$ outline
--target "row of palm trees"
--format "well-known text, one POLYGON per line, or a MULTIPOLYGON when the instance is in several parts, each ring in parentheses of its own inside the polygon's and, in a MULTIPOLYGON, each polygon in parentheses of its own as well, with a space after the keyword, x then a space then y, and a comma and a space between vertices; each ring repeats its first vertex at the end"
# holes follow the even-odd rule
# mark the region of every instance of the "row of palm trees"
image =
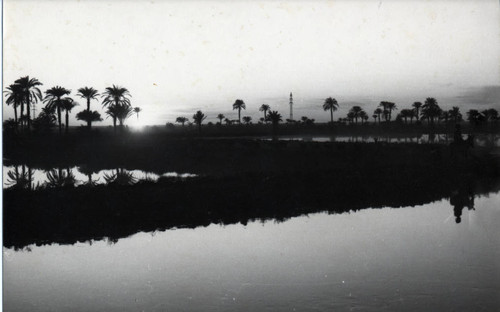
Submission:
MULTIPOLYGON (((412 124, 414 119, 419 122, 425 121, 431 125, 443 119, 446 123, 450 121, 457 123, 463 120, 459 107, 454 107, 447 111, 440 108, 435 98, 430 97, 425 100, 424 105, 420 102, 414 102, 411 109, 402 109, 400 113, 396 116, 396 120, 408 123, 408 118, 412 124)), ((392 121, 393 112, 398 109, 395 103, 387 101, 381 101, 378 106, 374 111, 372 116, 375 122, 381 123, 382 118, 387 122, 392 121)), ((467 112, 467 119, 472 123, 477 124, 486 121, 499 121, 499 116, 498 111, 494 109, 488 109, 481 112, 477 110, 472 109, 467 112)), ((241 124, 242 119, 245 124, 250 124, 253 118, 249 116, 241 117, 241 110, 247 109, 245 102, 238 98, 233 105, 233 110, 238 110, 238 120, 232 120, 228 118, 223 114, 217 114, 218 124, 222 124, 223 120, 228 126, 235 122, 241 124)), ((367 112, 359 106, 353 106, 349 111, 346 118, 339 118, 339 122, 358 123, 359 119, 363 124, 369 120, 369 116, 367 112)), ((270 121, 274 124, 281 122, 282 118, 278 112, 272 111, 268 104, 262 104, 258 110, 264 113, 264 117, 260 118, 260 122, 266 122, 270 121)), ((338 110, 339 104, 335 98, 329 97, 324 100, 323 109, 330 112, 331 122, 333 124, 333 112, 338 110)), ((193 117, 194 123, 201 127, 201 123, 207 118, 200 110, 193 117)), ((177 122, 183 125, 190 120, 185 117, 181 116, 176 119, 177 122)), ((311 124, 315 120, 303 116, 301 122, 311 124)), ((292 120, 287 120, 287 122, 297 122, 292 120)))
MULTIPOLYGON (((38 79, 27 76, 16 80, 13 84, 9 85, 4 92, 6 97, 6 104, 14 107, 14 125, 16 129, 18 128, 30 130, 32 126, 43 128, 48 128, 58 123, 59 133, 62 133, 62 113, 65 112, 65 132, 68 133, 69 123, 69 114, 74 107, 78 105, 76 101, 70 97, 71 90, 65 88, 60 86, 55 86, 45 91, 44 97, 38 86, 44 85, 38 79), (31 107, 40 101, 46 104, 37 118, 32 119, 31 114, 31 107), (18 117, 18 107, 21 111, 18 117)), ((91 110, 90 105, 92 100, 98 100, 99 95, 103 99, 101 105, 107 109, 105 114, 113 119, 113 125, 116 130, 118 120, 119 126, 123 126, 125 120, 135 113, 139 116, 140 108, 131 106, 129 91, 125 88, 114 85, 111 87, 107 87, 101 96, 97 90, 92 87, 85 87, 78 89, 77 96, 86 100, 87 105, 86 109, 77 113, 76 118, 87 123, 87 128, 91 129, 92 123, 102 121, 101 115, 96 111, 91 110)))
MULTIPOLYGON (((431 125, 442 120, 446 123, 450 121, 457 123, 461 122, 463 118, 459 108, 456 106, 449 110, 442 110, 435 98, 430 97, 425 100, 424 105, 420 102, 414 102, 411 109, 404 109, 397 115, 396 120, 408 123, 408 118, 412 124, 414 119, 419 122, 425 121, 431 125)), ((477 125, 486 122, 499 121, 499 114, 497 110, 492 108, 481 111, 475 109, 471 109, 466 112, 467 120, 471 123, 477 125)), ((382 101, 374 111, 372 116, 374 120, 380 123, 382 118, 387 122, 392 121, 392 112, 398 109, 395 103, 386 101, 382 101)), ((342 122, 358 123, 358 118, 363 123, 369 120, 369 115, 359 106, 353 106, 347 114, 347 118, 340 118, 339 121, 342 122)), ((333 124, 333 112, 338 109, 338 102, 332 97, 326 99, 323 105, 323 110, 331 112, 331 121, 333 124)))

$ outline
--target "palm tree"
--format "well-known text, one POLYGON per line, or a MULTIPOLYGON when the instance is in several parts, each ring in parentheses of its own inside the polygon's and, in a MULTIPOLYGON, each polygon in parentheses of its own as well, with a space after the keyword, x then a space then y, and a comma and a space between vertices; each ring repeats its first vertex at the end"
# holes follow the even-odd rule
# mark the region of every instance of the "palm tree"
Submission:
POLYGON ((280 121, 281 123, 282 121, 282 116, 276 111, 270 111, 267 115, 268 120, 270 120, 272 124, 273 128, 273 132, 276 133, 277 127, 280 121))
POLYGON ((382 101, 379 105, 381 107, 383 107, 383 109, 386 121, 389 122, 392 118, 392 111, 397 109, 395 103, 386 101, 382 101))
POLYGON ((422 107, 422 103, 420 102, 414 102, 412 105, 413 108, 414 106, 415 114, 417 121, 420 120, 420 108, 422 107))
POLYGON ((111 87, 107 87, 105 92, 102 94, 103 100, 102 105, 104 107, 108 106, 108 112, 112 105, 116 107, 116 108, 111 109, 109 116, 113 117, 113 124, 116 129, 116 121, 119 115, 123 116, 120 124, 121 125, 123 124, 123 120, 129 116, 123 118, 124 114, 128 109, 131 105, 129 97, 131 97, 129 91, 125 88, 114 85, 111 87))
POLYGON ((142 110, 140 107, 136 107, 132 109, 134 110, 133 111, 137 114, 137 121, 139 118, 139 112, 143 111, 142 110))
POLYGON ((183 127, 185 123, 186 122, 188 121, 188 118, 184 117, 177 117, 176 120, 177 123, 181 123, 182 125, 183 127))
POLYGON ((437 100, 434 98, 428 97, 430 98, 427 98, 423 106, 422 107, 422 116, 430 121, 431 125, 435 124, 434 123, 434 119, 439 117, 440 116, 442 111, 438 104, 437 100))
MULTIPOLYGON (((85 116, 89 117, 93 115, 90 114, 90 101, 93 99, 97 99, 97 96, 99 96, 98 91, 91 87, 85 87, 78 89, 77 97, 78 96, 87 100, 87 112, 85 116)), ((92 118, 88 118, 86 119, 79 119, 82 120, 87 121, 87 125, 90 130, 91 126, 92 121, 96 121, 97 120, 92 120, 92 118)))
POLYGON ((497 121, 499 115, 497 110, 492 108, 484 110, 483 109, 482 113, 485 117, 485 120, 488 121, 497 121))
POLYGON ((331 122, 333 125, 333 111, 335 111, 338 109, 339 105, 336 99, 332 98, 333 97, 329 97, 325 99, 323 106, 324 111, 326 111, 330 110, 331 118, 331 122))
POLYGON ((441 113, 439 117, 439 119, 444 120, 445 124, 448 124, 448 122, 450 119, 450 115, 449 111, 441 111, 441 113))
POLYGON ((94 122, 102 121, 101 115, 96 111, 93 111, 83 110, 76 114, 76 118, 77 120, 81 120, 87 122, 87 125, 90 130, 91 127, 92 122, 94 122))
POLYGON ((454 123, 457 123, 461 121, 462 119, 462 114, 460 112, 459 107, 454 106, 449 112, 450 118, 454 120, 454 123))
POLYGON ((351 112, 353 117, 355 120, 356 124, 359 117, 361 117, 360 114, 364 110, 359 106, 353 106, 349 112, 351 112))
POLYGON ((374 110, 374 114, 378 117, 378 121, 380 124, 380 117, 383 113, 383 110, 380 108, 378 108, 374 110))
POLYGON ((124 121, 128 118, 133 115, 134 112, 132 107, 131 106, 119 105, 117 105, 114 111, 115 115, 119 122, 119 125, 122 129, 124 125, 124 121))
POLYGON ((8 90, 4 91, 6 97, 6 104, 8 105, 12 105, 14 109, 14 120, 17 128, 18 120, 17 107, 23 105, 23 102, 25 97, 21 85, 17 84, 10 84, 6 89, 8 90))
POLYGON ((413 119, 414 114, 412 109, 402 109, 400 114, 401 118, 404 118, 404 122, 407 123, 407 120, 408 118, 413 119))
POLYGON ((467 120, 472 124, 475 126, 478 126, 486 120, 486 117, 476 109, 471 109, 466 113, 467 117, 467 120))
POLYGON ((62 133, 61 115, 62 103, 62 97, 71 93, 71 90, 69 90, 59 86, 55 86, 45 91, 46 97, 45 95, 44 102, 47 102, 47 107, 49 107, 49 109, 56 109, 57 111, 58 122, 59 128, 59 133, 62 133))
POLYGON ((66 123, 65 127, 65 131, 66 135, 68 133, 69 125, 69 113, 74 107, 78 105, 74 100, 68 97, 67 97, 61 100, 61 108, 66 112, 65 119, 66 123))
POLYGON ((199 133, 201 133, 201 125, 204 119, 205 121, 206 117, 200 110, 196 112, 197 113, 193 115, 193 119, 196 124, 198 125, 199 133))
POLYGON ((247 125, 251 123, 252 117, 248 116, 244 116, 243 119, 244 123, 247 125))
POLYGON ((51 129, 57 125, 57 119, 55 115, 55 108, 50 109, 52 108, 45 106, 47 107, 43 107, 41 112, 38 116, 38 117, 33 120, 33 127, 36 131, 43 132, 51 130, 51 129))
MULTIPOLYGON (((32 103, 34 105, 40 100, 42 99, 42 94, 38 86, 43 84, 35 78, 30 78, 28 76, 17 79, 14 84, 18 84, 22 90, 24 94, 24 101, 22 101, 26 104, 27 116, 27 120, 28 130, 30 129, 31 123, 30 104, 32 103)), ((22 110, 23 110, 21 105, 21 118, 22 116, 22 110)))
POLYGON ((217 117, 219 120, 219 124, 222 125, 222 120, 226 117, 222 114, 218 114, 217 117))
POLYGON ((267 120, 267 111, 270 110, 270 106, 266 104, 262 104, 260 108, 259 107, 259 111, 264 112, 264 120, 267 120))
POLYGON ((246 106, 243 100, 239 99, 238 99, 234 102, 233 106, 233 110, 238 110, 238 118, 240 124, 241 122, 241 109, 246 109, 246 106))
POLYGON ((363 110, 361 110, 358 115, 359 119, 360 117, 363 124, 369 119, 369 118, 367 113, 363 110))

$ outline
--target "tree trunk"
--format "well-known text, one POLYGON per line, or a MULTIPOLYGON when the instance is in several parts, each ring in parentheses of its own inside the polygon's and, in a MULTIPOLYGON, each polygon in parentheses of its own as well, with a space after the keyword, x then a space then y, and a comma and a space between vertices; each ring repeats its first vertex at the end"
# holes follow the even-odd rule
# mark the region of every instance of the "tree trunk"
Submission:
POLYGON ((65 128, 65 132, 67 135, 69 128, 69 112, 70 111, 66 110, 65 122, 66 122, 65 128))
POLYGON ((28 130, 30 130, 31 122, 30 104, 29 98, 29 94, 28 92, 26 97, 27 113, 27 122, 28 130))
POLYGON ((14 107, 15 118, 16 128, 17 126, 18 119, 17 112, 17 107, 14 103, 13 105, 14 107))
POLYGON ((333 108, 330 108, 331 116, 331 122, 333 125, 333 108))
POLYGON ((241 117, 240 116, 241 112, 241 108, 238 109, 239 124, 241 124, 241 117))
POLYGON ((61 116, 61 110, 59 106, 57 108, 58 120, 59 134, 63 133, 62 132, 61 116))
POLYGON ((24 118, 23 120, 24 112, 24 103, 21 102, 20 117, 20 121, 21 129, 23 128, 24 118))
POLYGON ((91 127, 91 121, 92 123, 90 116, 90 98, 87 98, 87 110, 89 113, 89 119, 87 121, 87 127, 90 131, 91 127))

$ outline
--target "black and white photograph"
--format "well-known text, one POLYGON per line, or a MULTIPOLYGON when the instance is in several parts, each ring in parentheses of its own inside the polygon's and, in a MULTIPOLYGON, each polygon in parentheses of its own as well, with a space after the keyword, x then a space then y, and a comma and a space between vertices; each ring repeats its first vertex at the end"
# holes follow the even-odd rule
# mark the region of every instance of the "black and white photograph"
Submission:
POLYGON ((108 312, 165 311, 500 311, 500 2, 496 0, 186 0, 3 0, 2 5, 2 309, 8 312, 104 311, 108 312))

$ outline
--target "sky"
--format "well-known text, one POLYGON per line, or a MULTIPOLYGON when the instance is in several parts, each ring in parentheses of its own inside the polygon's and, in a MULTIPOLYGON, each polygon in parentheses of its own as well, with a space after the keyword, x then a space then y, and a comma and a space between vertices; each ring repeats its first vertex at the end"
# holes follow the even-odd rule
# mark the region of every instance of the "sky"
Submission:
MULTIPOLYGON (((76 97, 77 89, 86 86, 102 90, 114 84, 130 90, 132 106, 142 108, 139 119, 130 117, 129 124, 163 124, 174 121, 177 116, 191 117, 199 109, 208 116, 207 121, 217 122, 216 115, 222 113, 231 119, 237 119, 237 111, 231 110, 235 99, 243 99, 247 105, 241 116, 250 116, 256 121, 263 114, 257 109, 265 103, 288 119, 290 91, 294 96, 294 117, 307 116, 319 122, 329 121, 330 113, 322 111, 322 103, 327 96, 337 98, 340 108, 333 118, 343 117, 353 105, 359 105, 371 114, 380 101, 394 101, 399 109, 408 108, 413 102, 434 96, 443 108, 458 106, 464 111, 470 109, 500 108, 500 6, 498 0, 462 1, 270 1, 206 1, 56 0, 3 0, 3 89, 20 77, 28 75, 42 81, 41 92, 58 85, 72 90, 71 96, 81 104, 73 110, 70 125, 84 124, 74 119, 74 115, 85 108, 85 100, 76 97)), ((4 119, 13 117, 13 108, 3 105, 4 119)), ((100 101, 93 101, 90 107, 104 115, 100 101)), ((100 124, 111 125, 110 117, 100 124)))

